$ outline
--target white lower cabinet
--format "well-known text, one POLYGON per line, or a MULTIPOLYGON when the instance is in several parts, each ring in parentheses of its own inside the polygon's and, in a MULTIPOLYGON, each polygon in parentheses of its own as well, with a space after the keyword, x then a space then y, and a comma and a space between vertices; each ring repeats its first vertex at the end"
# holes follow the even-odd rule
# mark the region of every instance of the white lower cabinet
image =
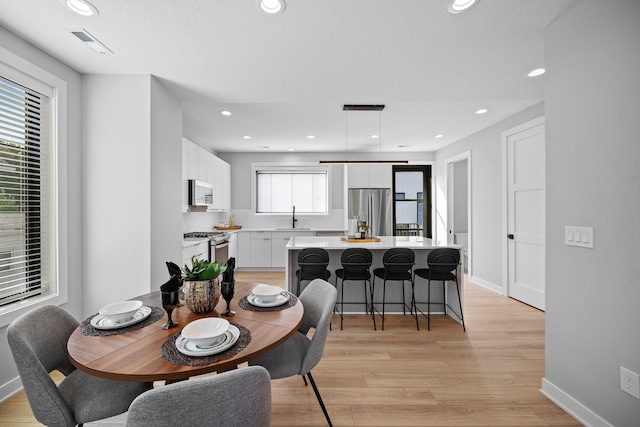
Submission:
POLYGON ((199 259, 204 259, 209 260, 209 241, 207 240, 201 243, 183 248, 182 261, 183 263, 180 267, 182 268, 185 264, 191 267, 191 260, 193 256, 199 259))
POLYGON ((258 231, 260 232, 251 232, 250 267, 271 267, 271 232, 258 231))
POLYGON ((259 231, 245 232, 239 231, 238 235, 237 260, 236 265, 241 268, 286 268, 287 254, 286 245, 292 236, 311 236, 316 234, 312 231, 259 231))

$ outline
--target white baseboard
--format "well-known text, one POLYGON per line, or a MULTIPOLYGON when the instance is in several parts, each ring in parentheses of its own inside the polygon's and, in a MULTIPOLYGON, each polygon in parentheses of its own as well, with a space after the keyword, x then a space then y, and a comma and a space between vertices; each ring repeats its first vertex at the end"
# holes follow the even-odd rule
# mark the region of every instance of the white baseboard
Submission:
POLYGON ((540 392, 546 397, 572 416, 579 422, 588 427, 614 427, 581 403, 546 379, 543 378, 540 392))
POLYGON ((503 287, 487 281, 476 276, 472 276, 468 278, 470 279, 469 280, 474 283, 485 288, 501 295, 503 295, 503 287))
POLYGON ((0 403, 6 401, 17 393, 23 389, 20 377, 19 376, 15 378, 0 386, 0 403))

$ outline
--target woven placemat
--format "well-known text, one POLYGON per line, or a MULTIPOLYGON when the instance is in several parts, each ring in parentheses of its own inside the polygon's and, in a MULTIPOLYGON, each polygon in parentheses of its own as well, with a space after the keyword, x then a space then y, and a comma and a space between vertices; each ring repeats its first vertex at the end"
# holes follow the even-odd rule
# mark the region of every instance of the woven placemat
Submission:
POLYGON ((284 310, 288 308, 292 307, 297 303, 298 299, 293 293, 289 293, 289 299, 287 302, 277 306, 271 307, 259 307, 251 304, 248 300, 248 295, 243 297, 239 300, 238 304, 242 309, 250 311, 261 312, 270 312, 284 310))
POLYGON ((180 336, 180 332, 174 334, 164 342, 161 348, 161 353, 164 359, 171 363, 176 365, 193 366, 202 366, 217 362, 231 357, 238 353, 242 350, 247 347, 251 340, 251 334, 249 330, 243 326, 234 323, 230 323, 239 329, 240 335, 237 342, 231 347, 223 352, 212 355, 198 357, 185 355, 179 352, 176 347, 176 339, 180 336))
POLYGON ((91 316, 82 322, 80 326, 80 331, 83 335, 90 336, 105 336, 121 334, 143 328, 154 323, 165 315, 165 311, 159 307, 150 307, 152 311, 148 317, 140 322, 134 324, 123 328, 105 330, 97 329, 90 323, 93 318, 98 315, 97 313, 91 316))

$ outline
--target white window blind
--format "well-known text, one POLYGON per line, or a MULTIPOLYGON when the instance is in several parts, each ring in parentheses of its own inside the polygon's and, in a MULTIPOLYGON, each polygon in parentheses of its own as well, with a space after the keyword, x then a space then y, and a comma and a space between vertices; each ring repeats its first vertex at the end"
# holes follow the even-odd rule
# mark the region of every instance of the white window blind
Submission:
POLYGON ((296 213, 323 214, 328 213, 328 175, 326 169, 312 170, 256 170, 256 177, 256 213, 291 213, 294 205, 296 213))
POLYGON ((50 245, 49 221, 47 213, 51 211, 50 201, 52 196, 47 178, 52 176, 50 169, 51 102, 49 97, 0 75, 0 306, 39 294, 48 287, 46 267, 49 263, 47 249, 50 245))

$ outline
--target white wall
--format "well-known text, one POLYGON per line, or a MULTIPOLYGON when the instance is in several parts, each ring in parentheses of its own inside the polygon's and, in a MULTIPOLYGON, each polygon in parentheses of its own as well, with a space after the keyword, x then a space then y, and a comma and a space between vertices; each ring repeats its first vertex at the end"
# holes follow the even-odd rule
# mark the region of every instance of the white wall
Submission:
POLYGON ((168 272, 166 268, 166 261, 172 261, 180 264, 182 257, 182 165, 180 160, 182 155, 182 132, 183 128, 182 103, 155 78, 151 77, 151 162, 151 254, 150 263, 151 279, 149 283, 149 291, 159 290, 159 286, 169 279, 168 272))
POLYGON ((155 290, 168 279, 165 260, 181 260, 182 229, 181 220, 181 162, 182 120, 180 102, 149 75, 122 76, 90 75, 83 77, 83 103, 85 114, 83 125, 84 150, 83 157, 83 191, 85 270, 84 316, 90 315, 107 303, 129 298, 155 290))
POLYGON ((640 3, 636 0, 583 0, 550 26, 545 33, 546 97, 547 224, 546 229, 546 334, 545 353, 546 369, 543 390, 572 410, 579 412, 588 425, 637 426, 640 421, 640 401, 620 390, 619 367, 623 366, 640 374, 640 341, 638 333, 640 322, 640 266, 638 259, 640 204, 640 85, 640 3), (566 246, 562 243, 565 225, 594 227, 594 249, 587 249, 566 246))
POLYGON ((505 130, 537 117, 544 115, 544 103, 540 103, 532 107, 440 150, 435 153, 436 165, 435 169, 436 185, 436 235, 439 243, 446 244, 446 235, 447 205, 446 201, 447 185, 445 178, 446 159, 467 151, 471 151, 471 179, 472 227, 470 239, 473 245, 471 257, 473 280, 500 293, 503 287, 502 280, 502 228, 503 214, 502 210, 501 141, 501 133, 505 130))
MULTIPOLYGON (((81 188, 82 184, 81 173, 81 120, 82 116, 81 95, 81 79, 80 74, 9 32, 0 26, 0 47, 67 82, 67 103, 66 126, 67 130, 66 147, 66 158, 60 159, 60 164, 65 166, 66 179, 65 186, 60 193, 61 209, 66 210, 66 224, 62 224, 61 230, 66 233, 67 245, 67 258, 61 258, 63 274, 61 278, 66 278, 68 289, 68 302, 61 306, 79 320, 82 315, 82 272, 83 268, 81 188)), ((1 327, 0 333, 0 402, 22 387, 6 338, 6 327, 1 327)))

